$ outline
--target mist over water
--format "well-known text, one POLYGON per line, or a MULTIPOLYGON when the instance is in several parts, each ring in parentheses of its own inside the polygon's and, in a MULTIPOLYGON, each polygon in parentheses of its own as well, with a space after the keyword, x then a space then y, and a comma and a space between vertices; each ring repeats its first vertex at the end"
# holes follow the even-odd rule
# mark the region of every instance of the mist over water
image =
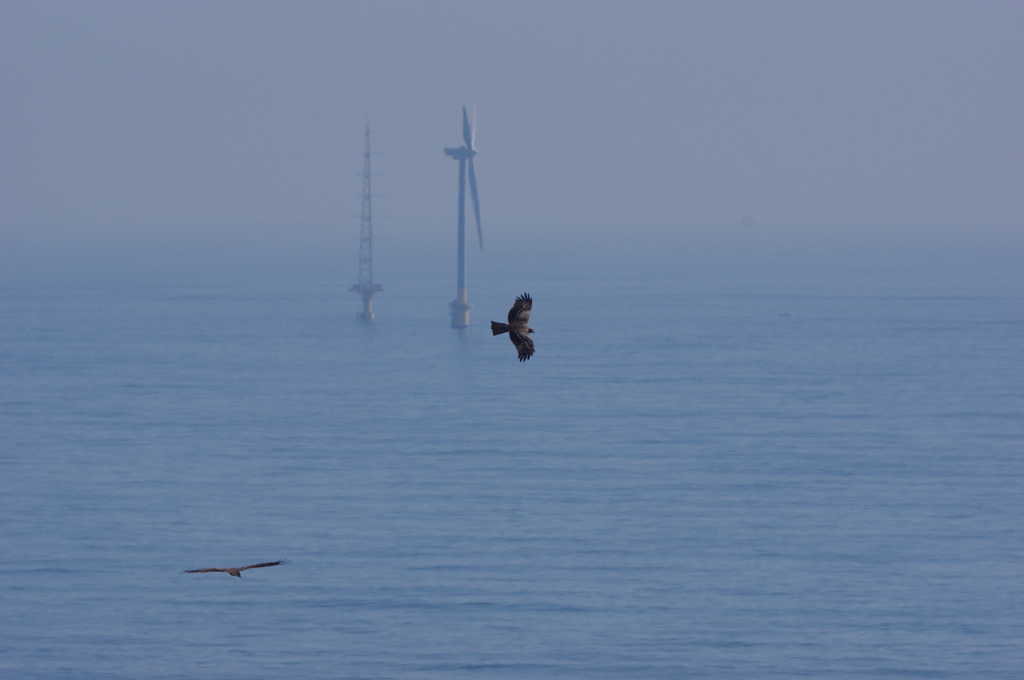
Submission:
POLYGON ((1020 157, 1022 6, 1017 2, 901 4, 867 1, 809 8, 804 2, 634 3, 600 2, 582 13, 576 5, 526 2, 340 3, 183 2, 172 6, 113 1, 67 4, 7 3, 0 24, 0 58, 6 66, 0 102, 7 124, 0 139, 0 238, 42 236, 55 243, 98 234, 119 238, 137 229, 162 236, 231 238, 247 230, 331 231, 358 212, 364 126, 371 126, 379 224, 404 241, 439 242, 450 238, 458 166, 442 150, 461 143, 461 106, 477 107, 476 163, 485 240, 503 234, 536 242, 558 234, 565 243, 602 242, 624 231, 658 242, 682 243, 679 232, 710 236, 748 225, 793 239, 842 240, 850 235, 925 241, 953 233, 1020 248, 1024 167, 1020 157))
POLYGON ((454 264, 409 258, 381 268, 376 324, 357 322, 358 298, 347 291, 356 268, 291 259, 280 252, 217 270, 171 259, 149 272, 78 268, 49 283, 27 274, 3 287, 1 332, 4 542, 0 668, 21 678, 520 677, 1014 677, 1022 664, 1021 568, 1022 289, 1015 269, 873 268, 714 262, 699 269, 605 255, 571 265, 544 256, 492 266, 470 259, 471 327, 462 333, 449 329, 446 306, 454 294, 454 264), (486 330, 524 289, 534 296, 537 355, 520 365, 510 342, 486 330), (282 559, 292 563, 242 574, 179 575, 178 570, 282 559))

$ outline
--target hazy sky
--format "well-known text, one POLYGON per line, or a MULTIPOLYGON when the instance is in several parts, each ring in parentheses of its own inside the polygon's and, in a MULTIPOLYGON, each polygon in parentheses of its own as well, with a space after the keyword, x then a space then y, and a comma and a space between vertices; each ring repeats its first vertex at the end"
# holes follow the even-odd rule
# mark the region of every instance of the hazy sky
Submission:
POLYGON ((1017 2, 457 2, 7 2, 0 5, 0 205, 0 230, 18 237, 159 236, 185 239, 220 234, 357 232, 363 131, 367 115, 373 130, 377 228, 399 242, 453 238, 458 167, 442 150, 460 144, 460 106, 478 107, 478 172, 486 238, 499 244, 518 238, 597 241, 627 232, 662 242, 711 239, 743 230, 789 237, 957 235, 1019 245, 1024 216, 1024 3, 1017 2))

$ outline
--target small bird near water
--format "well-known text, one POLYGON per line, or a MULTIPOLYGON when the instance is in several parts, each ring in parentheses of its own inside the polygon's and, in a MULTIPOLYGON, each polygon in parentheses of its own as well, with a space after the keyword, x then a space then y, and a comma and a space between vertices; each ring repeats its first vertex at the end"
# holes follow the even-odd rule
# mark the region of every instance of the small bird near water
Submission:
POLYGON ((528 324, 532 308, 532 298, 527 292, 517 297, 508 314, 508 324, 491 321, 492 334, 497 335, 508 332, 511 340, 517 350, 520 363, 527 360, 535 353, 533 340, 528 335, 535 332, 528 324))
POLYGON ((233 576, 241 578, 240 572, 249 569, 275 566, 288 563, 288 560, 282 560, 273 562, 255 564, 234 568, 208 568, 193 570, 186 570, 181 573, 196 573, 219 572, 227 573, 233 576))

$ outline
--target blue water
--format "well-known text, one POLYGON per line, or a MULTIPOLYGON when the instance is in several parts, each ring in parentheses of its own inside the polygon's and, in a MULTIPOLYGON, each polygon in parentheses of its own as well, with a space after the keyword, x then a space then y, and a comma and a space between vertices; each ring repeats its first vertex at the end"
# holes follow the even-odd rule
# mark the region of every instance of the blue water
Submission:
POLYGON ((375 325, 357 322, 358 302, 339 273, 265 279, 69 276, 55 282, 10 279, 0 293, 0 406, 2 521, 0 672, 8 678, 162 678, 1020 678, 1024 671, 1024 290, 1014 275, 774 270, 686 273, 662 267, 625 276, 538 269, 526 281, 511 275, 471 278, 472 327, 462 334, 447 327, 451 282, 395 271, 378 299, 375 325), (535 298, 536 357, 520 365, 510 342, 486 330, 524 289, 535 298), (183 575, 180 570, 285 559, 290 564, 243 573, 183 575))

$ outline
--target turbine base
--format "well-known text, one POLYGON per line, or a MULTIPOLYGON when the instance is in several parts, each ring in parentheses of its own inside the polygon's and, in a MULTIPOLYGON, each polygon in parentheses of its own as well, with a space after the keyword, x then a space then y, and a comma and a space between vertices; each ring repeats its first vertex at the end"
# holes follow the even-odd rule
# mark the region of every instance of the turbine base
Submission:
POLYGON ((452 327, 460 329, 468 327, 469 323, 469 310, 474 306, 466 301, 466 291, 464 289, 459 291, 459 297, 450 303, 451 321, 452 327))

